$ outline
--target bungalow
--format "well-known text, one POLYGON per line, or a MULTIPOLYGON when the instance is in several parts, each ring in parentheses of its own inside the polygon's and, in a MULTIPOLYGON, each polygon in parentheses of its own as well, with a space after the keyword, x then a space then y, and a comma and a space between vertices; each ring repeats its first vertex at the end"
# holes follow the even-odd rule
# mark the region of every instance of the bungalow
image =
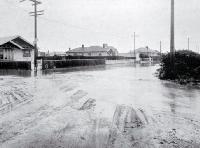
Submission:
POLYGON ((77 48, 67 51, 66 54, 68 56, 118 56, 118 52, 117 49, 111 46, 106 45, 108 44, 103 44, 103 47, 99 46, 94 46, 86 47, 85 48, 83 44, 82 47, 77 48))
POLYGON ((30 43, 24 39, 20 36, 13 36, 11 37, 6 37, 0 38, 0 61, 30 61, 32 66, 31 67, 33 66, 34 60, 34 46, 30 43))
POLYGON ((126 58, 135 59, 135 56, 133 52, 131 50, 130 52, 124 53, 119 53, 119 56, 125 57, 126 58))
POLYGON ((136 57, 136 61, 146 60, 153 61, 158 60, 160 57, 160 52, 156 50, 149 49, 148 47, 142 47, 135 50, 136 57))

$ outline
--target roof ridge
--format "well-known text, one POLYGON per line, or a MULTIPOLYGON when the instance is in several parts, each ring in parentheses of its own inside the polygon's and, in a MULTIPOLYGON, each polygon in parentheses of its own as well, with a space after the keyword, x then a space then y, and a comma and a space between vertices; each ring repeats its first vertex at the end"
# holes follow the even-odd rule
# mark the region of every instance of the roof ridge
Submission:
POLYGON ((4 44, 10 41, 11 41, 16 38, 20 36, 18 35, 14 35, 16 36, 12 36, 0 37, 0 45, 4 44))
MULTIPOLYGON (((13 42, 15 43, 15 41, 12 40, 19 38, 29 44, 34 47, 34 45, 19 35, 16 35, 14 36, 0 37, 0 45, 2 45, 12 41, 13 42)), ((16 43, 16 44, 17 44, 18 43, 16 43)))

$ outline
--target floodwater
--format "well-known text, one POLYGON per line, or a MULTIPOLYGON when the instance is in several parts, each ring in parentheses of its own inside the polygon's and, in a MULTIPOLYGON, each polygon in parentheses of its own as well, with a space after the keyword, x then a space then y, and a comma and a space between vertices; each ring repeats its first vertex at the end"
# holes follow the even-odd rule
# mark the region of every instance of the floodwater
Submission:
MULTIPOLYGON (((120 65, 116 66, 102 66, 90 68, 73 69, 65 71, 41 72, 34 76, 31 72, 0 72, 0 147, 7 148, 66 148, 106 148, 153 147, 192 147, 196 148, 200 147, 200 88, 193 86, 183 86, 170 82, 160 80, 155 76, 156 70, 160 67, 157 65, 120 65), (142 121, 140 126, 128 128, 125 124, 128 123, 129 117, 128 118, 131 107, 142 121), (126 114, 122 115, 125 110, 126 114)), ((130 120, 132 121, 133 114, 131 110, 130 120)))

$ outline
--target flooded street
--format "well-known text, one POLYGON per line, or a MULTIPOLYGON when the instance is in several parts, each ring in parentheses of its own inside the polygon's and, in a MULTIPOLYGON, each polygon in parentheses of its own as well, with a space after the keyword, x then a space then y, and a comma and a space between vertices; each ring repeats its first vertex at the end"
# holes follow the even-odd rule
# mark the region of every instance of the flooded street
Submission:
POLYGON ((123 65, 121 66, 110 66, 91 68, 85 68, 81 70, 73 70, 64 72, 51 72, 44 74, 39 73, 36 77, 27 75, 21 76, 14 75, 0 76, 0 147, 5 148, 63 148, 104 148, 155 147, 192 147, 196 148, 200 147, 200 89, 196 87, 178 85, 171 82, 163 81, 159 80, 155 75, 158 66, 123 65))

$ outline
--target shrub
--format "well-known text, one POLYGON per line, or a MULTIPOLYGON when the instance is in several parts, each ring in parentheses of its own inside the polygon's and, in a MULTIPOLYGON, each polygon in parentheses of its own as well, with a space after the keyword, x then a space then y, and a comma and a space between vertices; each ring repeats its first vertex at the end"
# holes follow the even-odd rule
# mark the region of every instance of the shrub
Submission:
POLYGON ((191 82, 200 81, 200 54, 191 51, 185 50, 182 50, 175 52, 175 57, 174 66, 175 67, 171 66, 170 59, 170 53, 163 55, 161 61, 160 69, 158 70, 159 72, 159 78, 165 80, 176 80, 180 82, 186 82, 184 83, 191 82))

